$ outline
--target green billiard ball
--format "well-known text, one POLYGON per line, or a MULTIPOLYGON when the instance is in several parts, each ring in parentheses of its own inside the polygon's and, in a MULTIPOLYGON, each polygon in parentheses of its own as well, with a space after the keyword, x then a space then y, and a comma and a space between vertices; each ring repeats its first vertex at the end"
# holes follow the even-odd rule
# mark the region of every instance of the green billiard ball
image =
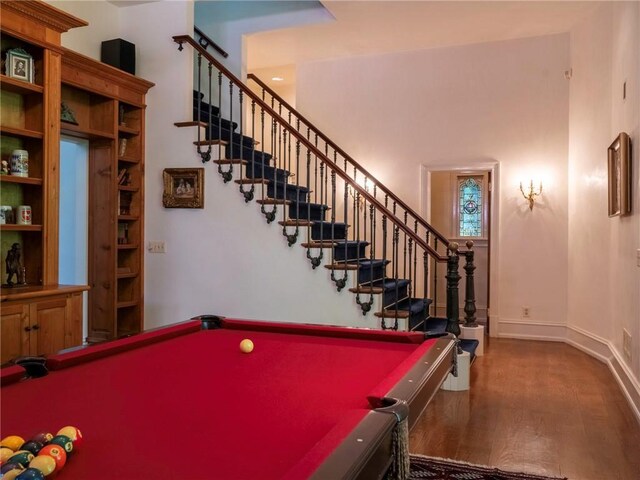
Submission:
POLYGON ((50 441, 49 445, 57 445, 63 448, 68 455, 73 451, 73 442, 68 436, 64 435, 57 435, 50 441))
POLYGON ((29 451, 23 450, 19 450, 7 460, 7 463, 16 463, 21 465, 26 468, 31 460, 33 459, 34 455, 29 451))

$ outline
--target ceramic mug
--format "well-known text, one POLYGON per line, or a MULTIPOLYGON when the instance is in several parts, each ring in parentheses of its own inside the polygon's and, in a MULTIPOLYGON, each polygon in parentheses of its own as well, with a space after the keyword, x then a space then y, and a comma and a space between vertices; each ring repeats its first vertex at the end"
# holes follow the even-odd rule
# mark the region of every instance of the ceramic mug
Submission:
POLYGON ((0 224, 9 224, 13 223, 13 214, 12 207, 10 206, 2 205, 4 206, 0 206, 0 224))
POLYGON ((11 175, 22 177, 28 177, 28 173, 29 169, 28 160, 29 158, 28 151, 24 150, 13 150, 11 156, 11 161, 10 165, 11 171, 11 175))
POLYGON ((32 214, 31 207, 27 205, 21 205, 17 207, 17 224, 22 225, 32 225, 32 214))

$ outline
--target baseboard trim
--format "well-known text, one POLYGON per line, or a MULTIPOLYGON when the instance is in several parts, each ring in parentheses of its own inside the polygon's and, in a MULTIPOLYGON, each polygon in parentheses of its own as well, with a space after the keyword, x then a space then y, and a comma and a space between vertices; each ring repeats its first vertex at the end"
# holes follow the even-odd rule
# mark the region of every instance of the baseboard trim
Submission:
POLYGON ((516 319, 500 318, 498 321, 497 337, 501 338, 508 338, 528 340, 553 341, 563 342, 566 337, 566 325, 548 322, 534 321, 528 322, 516 319))
POLYGON ((526 322, 514 319, 498 319, 498 337, 503 338, 564 342, 606 364, 622 391, 638 423, 640 423, 640 382, 634 378, 633 374, 611 342, 605 339, 574 325, 566 325, 544 322, 526 322))

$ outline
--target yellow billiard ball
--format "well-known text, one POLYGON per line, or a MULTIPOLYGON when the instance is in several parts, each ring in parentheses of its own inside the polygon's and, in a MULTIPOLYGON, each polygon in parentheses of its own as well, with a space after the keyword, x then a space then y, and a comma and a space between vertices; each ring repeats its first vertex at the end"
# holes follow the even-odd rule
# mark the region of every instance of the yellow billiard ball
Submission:
POLYGON ((240 343, 239 347, 242 352, 245 353, 250 353, 253 351, 254 345, 252 341, 248 339, 243 339, 240 343))

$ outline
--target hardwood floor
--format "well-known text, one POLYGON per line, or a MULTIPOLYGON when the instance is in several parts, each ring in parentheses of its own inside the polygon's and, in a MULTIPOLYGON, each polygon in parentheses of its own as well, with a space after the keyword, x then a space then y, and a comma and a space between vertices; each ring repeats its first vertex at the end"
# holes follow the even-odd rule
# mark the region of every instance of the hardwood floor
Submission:
POLYGON ((507 470, 566 477, 572 480, 640 480, 640 427, 620 389, 606 365, 578 350, 563 343, 500 339, 491 338, 485 344, 485 355, 477 359, 471 370, 471 390, 463 392, 439 391, 423 416, 411 431, 410 450, 415 453, 493 466, 507 470))

